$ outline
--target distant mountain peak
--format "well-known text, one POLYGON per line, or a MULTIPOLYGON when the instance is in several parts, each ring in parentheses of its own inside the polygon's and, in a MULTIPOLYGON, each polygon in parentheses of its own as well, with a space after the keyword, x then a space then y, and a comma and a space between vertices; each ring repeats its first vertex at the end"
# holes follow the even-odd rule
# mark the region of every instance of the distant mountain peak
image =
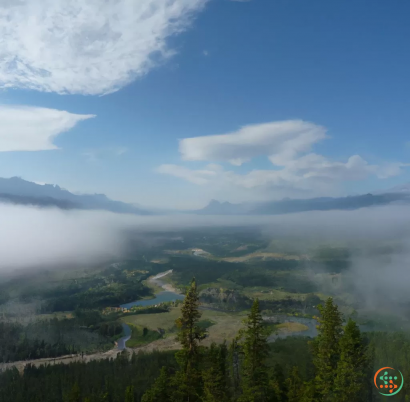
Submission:
POLYGON ((20 177, 15 176, 10 178, 0 178, 0 202, 11 202, 17 204, 27 204, 45 206, 55 206, 61 208, 63 205, 65 209, 97 209, 120 213, 127 213, 143 215, 150 214, 150 212, 126 203, 109 199, 105 194, 74 194, 66 190, 55 184, 39 184, 25 180, 20 177))
POLYGON ((208 204, 208 206, 216 205, 220 205, 221 204, 218 200, 212 199, 208 204))
POLYGON ((313 211, 351 210, 368 207, 384 205, 396 203, 410 203, 410 184, 408 184, 409 191, 392 191, 389 193, 373 194, 369 193, 355 196, 339 197, 322 197, 307 199, 294 199, 286 198, 276 201, 269 201, 257 203, 252 203, 232 204, 228 202, 221 202, 213 200, 203 209, 195 212, 202 215, 273 215, 302 212, 313 211))

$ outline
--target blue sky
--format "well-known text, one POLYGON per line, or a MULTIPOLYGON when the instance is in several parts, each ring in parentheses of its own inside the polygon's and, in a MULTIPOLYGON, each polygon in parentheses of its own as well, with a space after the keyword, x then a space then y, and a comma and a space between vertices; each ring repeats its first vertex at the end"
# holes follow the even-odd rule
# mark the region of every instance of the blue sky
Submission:
POLYGON ((76 192, 107 194, 110 198, 156 207, 194 208, 203 206, 212 198, 234 202, 297 197, 356 194, 393 186, 410 180, 409 111, 410 101, 409 2, 363 1, 350 2, 267 0, 236 1, 222 0, 173 0, 107 1, 103 7, 98 0, 43 0, 1 5, 0 91, 0 177, 20 176, 31 181, 54 183, 76 192))

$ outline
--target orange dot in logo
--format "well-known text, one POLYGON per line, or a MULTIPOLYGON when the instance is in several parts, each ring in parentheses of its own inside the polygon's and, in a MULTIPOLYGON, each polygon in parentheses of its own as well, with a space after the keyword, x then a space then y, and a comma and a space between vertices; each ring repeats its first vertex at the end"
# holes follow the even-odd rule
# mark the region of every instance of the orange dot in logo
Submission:
POLYGON ((390 388, 393 388, 393 385, 390 385, 390 388))
POLYGON ((380 384, 380 388, 383 388, 385 386, 381 385, 380 384))

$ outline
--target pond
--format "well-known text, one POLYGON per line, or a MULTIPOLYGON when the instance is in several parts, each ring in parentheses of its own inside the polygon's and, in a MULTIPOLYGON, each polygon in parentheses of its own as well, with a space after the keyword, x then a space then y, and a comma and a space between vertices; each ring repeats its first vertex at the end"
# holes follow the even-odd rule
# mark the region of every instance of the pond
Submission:
POLYGON ((147 299, 139 300, 132 302, 120 305, 120 307, 129 309, 130 308, 134 306, 150 306, 164 302, 167 302, 179 300, 183 300, 185 296, 169 291, 164 291, 156 294, 156 297, 151 299, 147 299))

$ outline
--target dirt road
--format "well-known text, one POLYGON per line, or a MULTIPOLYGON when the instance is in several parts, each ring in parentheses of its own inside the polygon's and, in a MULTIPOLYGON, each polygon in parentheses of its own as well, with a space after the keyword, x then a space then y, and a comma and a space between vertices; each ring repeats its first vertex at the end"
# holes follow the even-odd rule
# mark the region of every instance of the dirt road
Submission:
MULTIPOLYGON (((116 358, 118 354, 123 352, 116 347, 106 352, 99 352, 82 357, 81 354, 77 355, 68 355, 55 358, 50 358, 30 360, 19 361, 8 363, 0 363, 0 372, 16 367, 21 373, 26 365, 31 364, 37 367, 41 365, 68 364, 74 362, 87 362, 104 359, 116 358)), ((169 338, 160 339, 142 347, 134 348, 126 348, 125 350, 132 354, 133 352, 138 353, 139 351, 144 352, 151 352, 155 350, 176 350, 181 346, 173 339, 169 338)))

